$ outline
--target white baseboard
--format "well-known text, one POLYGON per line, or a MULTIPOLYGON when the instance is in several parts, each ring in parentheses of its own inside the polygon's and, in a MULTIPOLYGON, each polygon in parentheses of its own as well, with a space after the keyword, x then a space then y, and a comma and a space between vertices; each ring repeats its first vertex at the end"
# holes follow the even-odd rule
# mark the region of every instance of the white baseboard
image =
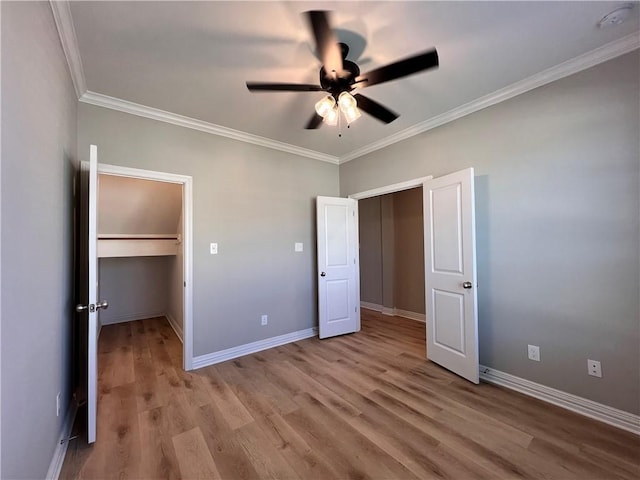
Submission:
POLYGON ((150 318, 166 316, 166 312, 162 311, 145 311, 141 312, 138 312, 122 314, 112 317, 104 319, 101 318, 101 325, 107 325, 121 323, 146 319, 150 318))
POLYGON ((312 337, 317 336, 317 328, 314 327, 266 339, 204 355, 198 356, 193 358, 193 369, 197 369, 246 355, 282 345, 312 337))
POLYGON ((426 315, 424 314, 399 309, 395 308, 397 309, 394 309, 394 315, 397 316, 417 321, 424 323, 426 323, 426 315))
POLYGON ((403 310, 402 309, 385 307, 382 305, 366 302, 360 301, 361 308, 364 308, 375 311, 380 312, 384 315, 393 316, 398 316, 400 317, 418 321, 425 323, 426 321, 426 315, 420 313, 403 310))
POLYGON ((492 368, 480 365, 480 378, 484 381, 505 387, 589 417, 636 434, 640 436, 640 416, 633 414, 571 394, 524 379, 492 368))
POLYGON ((183 336, 183 330, 181 326, 168 311, 165 315, 170 325, 173 329, 179 339, 180 339, 181 343, 184 343, 183 336))
POLYGON ((46 479, 49 480, 58 480, 68 448, 68 440, 71 434, 78 408, 77 403, 74 398, 70 403, 70 404, 64 420, 55 450, 47 472, 46 479))
POLYGON ((371 303, 362 301, 360 302, 361 308, 365 308, 371 310, 379 312, 383 312, 382 311, 383 308, 382 305, 371 303))

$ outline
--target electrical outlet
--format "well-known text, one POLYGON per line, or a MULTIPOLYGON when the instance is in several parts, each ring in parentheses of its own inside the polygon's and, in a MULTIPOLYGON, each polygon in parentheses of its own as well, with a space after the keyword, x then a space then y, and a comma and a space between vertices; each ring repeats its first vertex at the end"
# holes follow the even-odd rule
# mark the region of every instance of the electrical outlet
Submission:
POLYGON ((268 324, 268 315, 262 315, 261 318, 261 325, 264 326, 268 324))
POLYGON ((531 360, 540 362, 540 353, 539 346, 532 345, 528 345, 528 358, 531 360))
POLYGON ((210 254, 213 255, 218 254, 218 244, 216 243, 210 243, 210 254))
POLYGON ((601 363, 598 361, 589 359, 587 360, 588 368, 588 373, 590 376, 594 376, 600 378, 602 377, 601 363))
POLYGON ((60 412, 61 404, 60 406, 61 400, 61 394, 59 391, 56 397, 56 416, 58 417, 60 416, 60 412))

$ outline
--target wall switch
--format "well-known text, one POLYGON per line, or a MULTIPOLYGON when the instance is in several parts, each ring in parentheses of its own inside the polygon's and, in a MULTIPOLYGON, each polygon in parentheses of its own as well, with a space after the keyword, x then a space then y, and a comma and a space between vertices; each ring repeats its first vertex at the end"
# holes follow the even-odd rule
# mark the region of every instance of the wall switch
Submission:
POLYGON ((264 326, 268 324, 268 315, 262 315, 261 318, 261 325, 264 326))
POLYGON ((59 391, 56 397, 56 416, 59 417, 60 415, 60 411, 61 407, 60 402, 61 404, 61 394, 59 391))
POLYGON ((589 375, 597 377, 602 378, 601 364, 600 361, 598 361, 589 359, 587 360, 588 368, 588 373, 589 375))
POLYGON ((218 254, 218 244, 216 243, 211 243, 210 246, 210 254, 213 255, 218 254))
POLYGON ((531 360, 536 361, 540 361, 540 353, 539 346, 532 345, 528 345, 528 358, 531 360))
POLYGON ((297 252, 303 252, 303 243, 301 242, 296 242, 294 245, 294 251, 297 252))

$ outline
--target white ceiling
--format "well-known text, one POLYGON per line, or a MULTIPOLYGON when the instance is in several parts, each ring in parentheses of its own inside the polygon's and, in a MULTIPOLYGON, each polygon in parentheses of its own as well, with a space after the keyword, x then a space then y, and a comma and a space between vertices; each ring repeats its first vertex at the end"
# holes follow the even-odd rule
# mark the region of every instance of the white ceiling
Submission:
POLYGON ((515 84, 533 86, 544 83, 542 72, 621 39, 638 48, 639 5, 635 2, 632 18, 616 28, 599 28, 596 22, 622 2, 368 2, 362 1, 340 2, 92 2, 70 2, 70 9, 87 90, 184 116, 220 126, 325 154, 328 158, 345 159, 412 132, 469 104, 481 105, 478 99, 498 99, 515 84), (350 59, 358 63, 364 72, 436 46, 439 54, 440 68, 365 89, 363 93, 402 115, 387 126, 365 114, 338 138, 336 127, 323 126, 316 131, 302 128, 314 111, 314 103, 322 97, 322 92, 249 93, 244 81, 318 83, 319 62, 302 12, 313 9, 332 10, 331 20, 339 39, 351 45, 350 59))

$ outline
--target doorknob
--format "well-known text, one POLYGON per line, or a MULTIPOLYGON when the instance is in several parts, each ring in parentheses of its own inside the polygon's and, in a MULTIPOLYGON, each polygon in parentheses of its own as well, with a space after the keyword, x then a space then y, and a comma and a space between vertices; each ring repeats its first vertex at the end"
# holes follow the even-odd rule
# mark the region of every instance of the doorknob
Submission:
POLYGON ((323 277, 327 276, 326 275, 326 273, 325 272, 321 272, 320 276, 323 277))
POLYGON ((463 288, 467 289, 471 289, 472 287, 472 283, 467 281, 468 282, 464 282, 462 286, 463 286, 463 288))
POLYGON ((76 312, 82 312, 86 310, 90 312, 94 312, 99 309, 107 309, 108 307, 108 302, 106 301, 101 301, 94 304, 90 304, 86 305, 78 304, 75 308, 76 312))

